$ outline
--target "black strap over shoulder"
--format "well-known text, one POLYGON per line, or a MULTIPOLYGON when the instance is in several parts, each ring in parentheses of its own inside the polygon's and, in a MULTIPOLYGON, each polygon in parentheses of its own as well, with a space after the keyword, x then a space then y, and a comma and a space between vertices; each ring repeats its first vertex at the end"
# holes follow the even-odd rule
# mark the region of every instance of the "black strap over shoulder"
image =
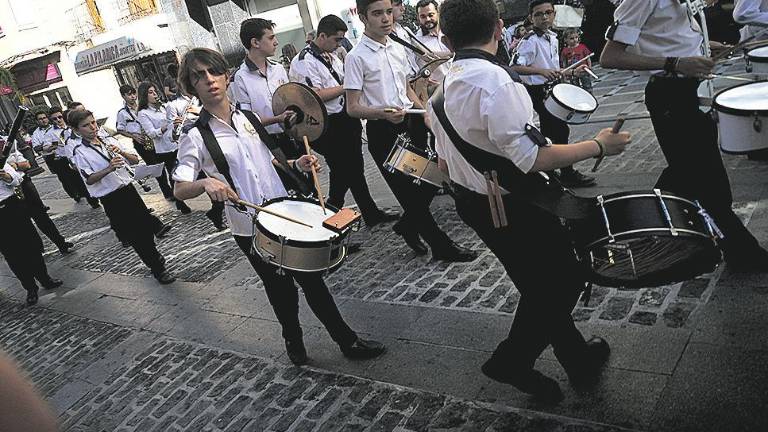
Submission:
POLYGON ((204 124, 198 120, 196 126, 200 132, 204 143, 217 169, 225 178, 228 183, 235 193, 239 194, 230 173, 229 165, 215 136, 210 128, 207 124, 204 124))
MULTIPOLYGON (((539 173, 526 174, 509 159, 486 151, 469 143, 462 138, 447 117, 445 107, 444 85, 441 85, 434 94, 432 98, 432 106, 439 121, 454 146, 469 164, 480 173, 497 171, 500 186, 510 192, 513 199, 520 199, 531 203, 556 216, 568 219, 581 219, 585 217, 592 206, 592 200, 577 197, 561 186, 553 179, 548 180, 539 173)), ((461 50, 456 53, 455 61, 470 58, 484 59, 501 67, 508 72, 514 81, 519 82, 519 77, 512 69, 497 63, 492 55, 479 50, 461 50)), ((539 138, 540 133, 532 126, 526 125, 526 133, 539 147, 547 144, 539 138)))

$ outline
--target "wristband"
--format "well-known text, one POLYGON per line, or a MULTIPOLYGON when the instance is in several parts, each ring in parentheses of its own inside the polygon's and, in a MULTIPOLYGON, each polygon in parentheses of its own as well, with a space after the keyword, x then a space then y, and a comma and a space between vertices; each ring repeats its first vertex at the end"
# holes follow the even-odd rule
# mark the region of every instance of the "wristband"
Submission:
POLYGON ((603 158, 605 155, 605 148, 603 144, 597 139, 593 139, 594 142, 596 142, 599 148, 599 154, 593 158, 598 159, 603 158))
POLYGON ((679 60, 679 58, 677 57, 667 57, 665 61, 664 67, 664 71, 670 74, 675 74, 679 60))

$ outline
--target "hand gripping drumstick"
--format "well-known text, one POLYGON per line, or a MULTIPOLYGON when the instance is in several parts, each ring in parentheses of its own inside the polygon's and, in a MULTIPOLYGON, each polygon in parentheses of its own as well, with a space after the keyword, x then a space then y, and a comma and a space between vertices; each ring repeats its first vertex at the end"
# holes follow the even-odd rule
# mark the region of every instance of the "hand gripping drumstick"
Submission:
POLYGON ((237 200, 236 203, 242 206, 249 207, 254 209, 258 212, 263 212, 285 220, 308 227, 313 228, 311 225, 305 223, 298 220, 274 211, 265 208, 249 202, 242 200, 237 200))
MULTIPOLYGON (((323 213, 326 214, 326 209, 321 187, 314 165, 311 165, 311 170, 313 178, 314 183, 320 204, 323 210, 323 213)), ((303 139, 307 155, 310 156, 312 155, 310 146, 308 140, 307 136, 304 136, 303 139)))
MULTIPOLYGON (((625 121, 625 117, 619 117, 614 124, 613 128, 612 129, 612 133, 616 134, 620 131, 625 121)), ((606 154, 602 154, 596 161, 591 171, 592 172, 596 172, 599 166, 602 162, 606 154)))

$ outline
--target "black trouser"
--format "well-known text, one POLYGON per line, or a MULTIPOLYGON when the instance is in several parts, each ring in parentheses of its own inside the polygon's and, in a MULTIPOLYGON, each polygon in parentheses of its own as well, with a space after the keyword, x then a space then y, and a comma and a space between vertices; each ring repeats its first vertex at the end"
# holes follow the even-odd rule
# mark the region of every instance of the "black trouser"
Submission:
POLYGON ((342 347, 348 346, 355 342, 357 335, 346 323, 340 313, 322 277, 322 273, 308 273, 285 270, 285 274, 279 275, 277 267, 265 262, 251 250, 252 245, 250 237, 240 236, 234 236, 236 242, 248 259, 264 285, 266 293, 282 329, 282 335, 284 339, 293 341, 302 338, 302 333, 298 314, 299 302, 296 282, 302 288, 307 302, 313 312, 325 327, 334 341, 342 347))
MULTIPOLYGON (((152 165, 160 163, 164 163, 164 161, 160 159, 159 155, 153 150, 148 149, 143 145, 134 140, 133 145, 139 155, 147 165, 152 165)), ((155 178, 158 184, 164 197, 168 199, 173 197, 173 190, 165 169, 164 169, 159 177, 155 178)), ((172 165, 171 170, 174 169, 172 165)))
POLYGON ((15 197, 10 197, 0 203, 0 220, 6 228, 0 236, 0 250, 10 268, 28 292, 37 292, 38 288, 35 279, 42 282, 50 279, 42 253, 43 248, 42 241, 37 231, 32 224, 26 208, 20 200, 15 197))
POLYGON ((31 179, 26 175, 21 183, 21 187, 24 194, 24 198, 23 202, 29 216, 33 219, 35 224, 57 247, 61 248, 66 241, 50 218, 35 186, 31 179))
POLYGON ((319 139, 312 143, 313 148, 324 156, 330 170, 329 177, 330 183, 328 204, 340 209, 344 204, 345 196, 348 190, 351 190, 354 199, 364 217, 374 217, 379 210, 369 191, 365 176, 362 149, 362 125, 359 119, 355 119, 349 116, 345 111, 328 116, 328 127, 325 134, 319 139))
POLYGON ((472 228, 500 261, 521 295, 508 337, 499 344, 493 355, 493 360, 512 368, 531 369, 535 361, 548 345, 552 345, 556 356, 567 370, 577 363, 584 352, 585 340, 574 324, 571 313, 585 284, 583 275, 575 256, 568 232, 561 224, 559 219, 527 203, 504 201, 509 225, 498 230, 493 227, 487 197, 454 184, 457 211, 461 219, 472 228))
MULTIPOLYGON (((413 183, 413 179, 399 172, 392 173, 387 170, 383 166, 393 147, 398 135, 412 129, 418 131, 414 134, 418 137, 419 123, 424 124, 414 116, 409 115, 408 120, 396 125, 385 120, 369 120, 366 127, 368 140, 368 148, 371 155, 385 180, 402 207, 404 212, 398 224, 405 232, 414 232, 420 235, 433 249, 448 246, 451 242, 447 235, 439 228, 430 211, 430 204, 436 192, 434 186, 424 184, 418 185, 413 183)), ((423 148, 426 143, 414 140, 413 144, 423 148)))
POLYGON ((657 138, 668 164, 657 181, 656 187, 700 202, 713 218, 725 237, 721 243, 727 260, 734 260, 746 257, 759 248, 759 244, 732 210, 732 197, 729 179, 719 150, 716 125, 711 115, 700 110, 697 91, 700 81, 690 78, 673 78, 653 76, 646 87, 645 98, 657 138))
POLYGON ((145 204, 132 184, 123 187, 100 198, 112 227, 116 232, 119 238, 128 240, 140 258, 152 271, 155 275, 162 271, 164 267, 161 261, 161 256, 156 247, 154 240, 154 234, 158 229, 159 219, 150 214, 145 204))
POLYGON ((54 155, 45 155, 44 158, 48 167, 57 177, 67 195, 76 200, 83 197, 81 189, 75 177, 80 175, 72 170, 69 165, 69 161, 65 158, 58 158, 54 155))
POLYGON ((287 159, 296 159, 305 153, 304 145, 303 142, 299 143, 296 142, 292 139, 285 133, 269 134, 275 140, 278 145, 283 151, 287 159))
MULTIPOLYGON (((570 130, 569 125, 564 121, 556 117, 549 112, 545 106, 544 102, 547 95, 547 85, 525 85, 526 88, 532 100, 533 108, 539 115, 540 127, 542 134, 551 140, 555 144, 566 144, 569 142, 570 130)), ((573 166, 567 166, 560 169, 567 171, 573 170, 573 166)))
POLYGON ((163 163, 164 167, 161 174, 157 179, 163 194, 166 198, 173 198, 173 188, 174 182, 172 177, 173 171, 175 168, 177 151, 166 153, 154 153, 154 159, 150 164, 163 163))

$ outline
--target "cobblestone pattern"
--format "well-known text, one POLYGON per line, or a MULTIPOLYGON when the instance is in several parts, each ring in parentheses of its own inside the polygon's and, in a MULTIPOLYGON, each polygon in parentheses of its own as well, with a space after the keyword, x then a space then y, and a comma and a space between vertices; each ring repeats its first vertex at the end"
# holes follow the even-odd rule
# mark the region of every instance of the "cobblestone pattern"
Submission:
POLYGON ((75 376, 102 357, 131 334, 131 330, 54 311, 41 308, 27 308, 0 296, 0 314, 2 321, 0 328, 0 348, 16 359, 20 366, 36 384, 40 392, 45 396, 51 396, 75 376))
POLYGON ((348 376, 327 373, 307 368, 286 367, 266 360, 208 348, 163 337, 127 363, 114 370, 108 378, 60 416, 62 431, 249 431, 416 431, 439 430, 492 431, 538 431, 542 430, 581 431, 611 431, 616 429, 486 405, 348 376))
MULTIPOLYGON (((167 268, 182 280, 192 282, 207 282, 233 266, 244 257, 234 241, 229 230, 217 232, 203 212, 196 211, 184 216, 176 211, 168 209, 164 212, 156 211, 160 219, 174 227, 163 239, 156 239, 158 249, 167 261, 167 268)), ((89 271, 113 273, 134 276, 151 276, 149 271, 132 248, 124 248, 116 239, 114 243, 104 248, 83 253, 78 261, 71 265, 76 268, 89 271)))

